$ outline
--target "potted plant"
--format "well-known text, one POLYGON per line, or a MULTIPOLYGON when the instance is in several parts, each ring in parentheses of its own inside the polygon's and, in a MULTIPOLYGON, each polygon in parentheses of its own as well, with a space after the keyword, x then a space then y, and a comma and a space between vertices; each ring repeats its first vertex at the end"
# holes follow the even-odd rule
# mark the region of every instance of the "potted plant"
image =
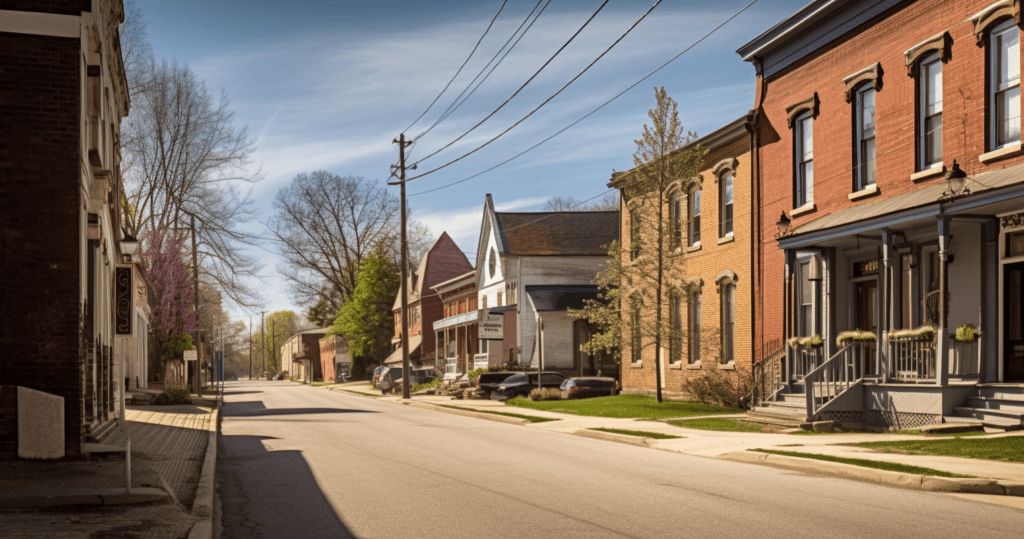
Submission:
POLYGON ((801 344, 806 347, 813 348, 821 348, 824 344, 823 340, 821 336, 817 334, 803 338, 801 341, 801 344))
POLYGON ((927 325, 912 329, 903 329, 890 332, 888 336, 890 340, 894 340, 898 341, 903 340, 923 340, 935 338, 936 329, 932 326, 927 325))
POLYGON ((851 331, 845 331, 840 333, 837 337, 837 345, 841 347, 854 342, 875 342, 877 339, 875 333, 861 330, 853 330, 851 331))
POLYGON ((973 324, 964 324, 956 328, 955 337, 955 341, 969 343, 976 342, 981 335, 979 328, 973 324))

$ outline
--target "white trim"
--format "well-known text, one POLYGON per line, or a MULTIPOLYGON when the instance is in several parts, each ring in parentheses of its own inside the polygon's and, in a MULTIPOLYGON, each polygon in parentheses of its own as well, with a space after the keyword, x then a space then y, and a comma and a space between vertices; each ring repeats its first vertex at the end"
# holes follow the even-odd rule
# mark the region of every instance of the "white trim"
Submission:
POLYGON ((80 16, 10 10, 0 10, 0 32, 4 32, 22 34, 72 38, 80 38, 82 31, 80 16))

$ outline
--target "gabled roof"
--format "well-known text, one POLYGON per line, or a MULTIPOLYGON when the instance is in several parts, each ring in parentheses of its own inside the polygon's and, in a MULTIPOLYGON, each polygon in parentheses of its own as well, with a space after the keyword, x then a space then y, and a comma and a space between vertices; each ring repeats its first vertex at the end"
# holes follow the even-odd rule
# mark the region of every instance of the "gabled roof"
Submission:
POLYGON ((608 246, 619 237, 619 211, 564 211, 562 212, 496 212, 496 219, 499 229, 506 241, 507 249, 506 254, 532 256, 556 255, 571 256, 589 255, 596 256, 604 256, 608 254, 608 246))
MULTIPOLYGON (((408 287, 410 304, 418 300, 424 295, 429 296, 436 294, 432 289, 434 285, 464 274, 474 269, 463 252, 458 247, 446 232, 442 232, 421 259, 417 269, 409 272, 409 283, 408 287)), ((393 310, 401 309, 401 290, 394 300, 393 310)))

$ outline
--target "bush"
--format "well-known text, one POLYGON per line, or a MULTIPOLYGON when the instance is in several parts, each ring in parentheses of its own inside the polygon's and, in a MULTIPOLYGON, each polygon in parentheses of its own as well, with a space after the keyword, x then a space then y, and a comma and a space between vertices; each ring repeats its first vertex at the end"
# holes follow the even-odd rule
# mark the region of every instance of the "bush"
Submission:
POLYGON ((437 377, 427 382, 413 385, 410 391, 414 393, 427 389, 435 388, 440 384, 440 380, 437 377))
POLYGON ((165 391, 157 395, 153 400, 153 404, 160 405, 191 404, 191 395, 189 390, 185 388, 178 388, 165 391))
POLYGON ((728 374, 715 367, 703 369, 700 376, 686 379, 682 384, 682 390, 693 399, 705 405, 749 409, 753 390, 751 382, 743 376, 733 375, 736 371, 729 371, 733 374, 728 374))
POLYGON ((531 401, 536 401, 561 400, 561 390, 557 388, 546 388, 536 389, 531 390, 529 397, 531 401))

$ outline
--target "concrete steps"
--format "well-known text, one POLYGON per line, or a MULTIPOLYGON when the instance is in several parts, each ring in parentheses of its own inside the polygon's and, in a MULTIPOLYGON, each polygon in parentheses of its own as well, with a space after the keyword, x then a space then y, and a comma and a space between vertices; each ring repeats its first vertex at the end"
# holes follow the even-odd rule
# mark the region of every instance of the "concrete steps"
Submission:
POLYGON ((986 384, 978 387, 977 394, 967 397, 966 406, 954 407, 955 416, 943 418, 945 422, 980 422, 986 429, 1005 430, 1019 430, 1024 428, 1024 385, 1014 384, 986 384))
POLYGON ((790 428, 801 428, 806 422, 806 397, 801 394, 781 394, 778 401, 767 401, 751 409, 748 413, 747 421, 757 423, 790 428))

